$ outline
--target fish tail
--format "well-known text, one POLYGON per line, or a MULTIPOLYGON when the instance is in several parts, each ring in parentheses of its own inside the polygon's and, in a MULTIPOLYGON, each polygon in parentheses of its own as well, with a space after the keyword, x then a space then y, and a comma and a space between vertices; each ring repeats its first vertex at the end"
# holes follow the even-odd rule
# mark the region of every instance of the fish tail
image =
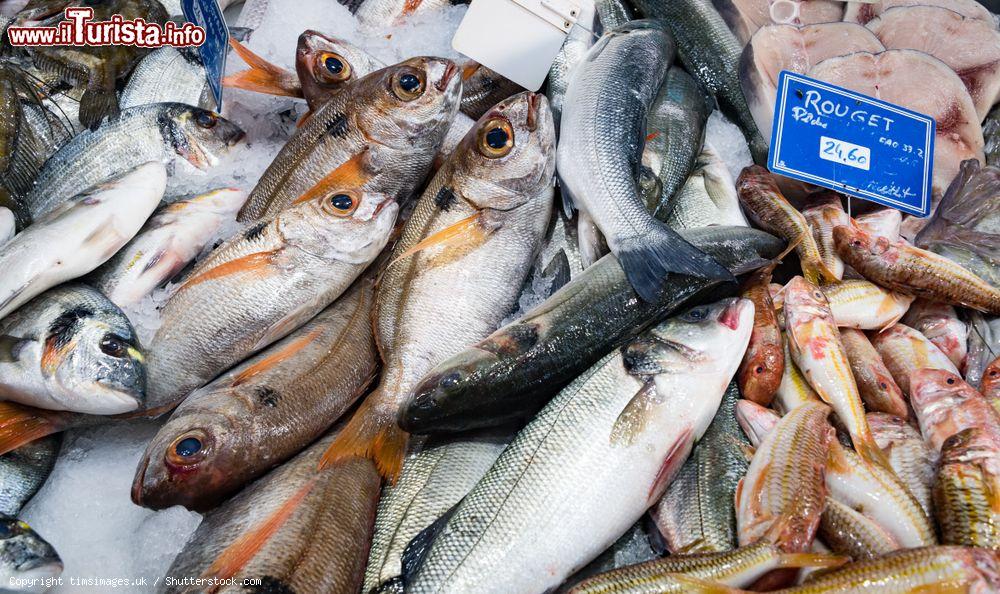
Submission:
POLYGON ((870 432, 867 431, 853 439, 856 452, 864 460, 869 463, 881 466, 889 471, 894 473, 892 467, 883 451, 878 446, 870 432))
POLYGON ((806 567, 821 568, 829 568, 838 567, 850 561, 849 557, 830 554, 807 552, 799 553, 781 553, 778 557, 777 561, 780 568, 802 568, 806 567))
POLYGON ((320 461, 319 470, 326 468, 337 461, 352 457, 369 458, 375 463, 381 475, 395 482, 401 471, 409 435, 398 426, 394 415, 384 413, 376 408, 378 397, 381 392, 376 390, 365 400, 336 437, 320 461))
POLYGON ((617 241, 616 255, 631 285, 643 300, 650 303, 657 303, 668 273, 674 273, 735 283, 735 278, 731 272, 712 258, 689 243, 671 229, 662 224, 657 224, 646 234, 622 238, 617 241))
POLYGON ((839 282, 841 279, 820 260, 813 262, 807 262, 802 259, 801 264, 804 277, 811 283, 817 286, 839 282))
MULTIPOLYGON (((269 540, 285 523, 294 513, 318 481, 318 477, 313 477, 260 523, 241 535, 220 553, 200 577, 204 579, 212 579, 225 580, 235 575, 266 545, 269 540)), ((219 586, 216 586, 208 592, 216 592, 219 586)))
POLYGON ((295 82, 297 78, 295 74, 271 63, 253 52, 244 45, 234 39, 230 39, 230 44, 239 57, 250 66, 250 69, 227 76, 222 80, 225 86, 262 93, 280 96, 287 96, 300 98, 303 96, 301 86, 295 82))
POLYGON ((119 112, 118 98, 114 86, 95 85, 87 88, 80 100, 79 121, 85 127, 94 131, 106 117, 116 116, 119 112))
POLYGON ((23 445, 52 434, 60 432, 66 428, 65 416, 53 412, 8 402, 0 402, 0 455, 7 453, 23 445))

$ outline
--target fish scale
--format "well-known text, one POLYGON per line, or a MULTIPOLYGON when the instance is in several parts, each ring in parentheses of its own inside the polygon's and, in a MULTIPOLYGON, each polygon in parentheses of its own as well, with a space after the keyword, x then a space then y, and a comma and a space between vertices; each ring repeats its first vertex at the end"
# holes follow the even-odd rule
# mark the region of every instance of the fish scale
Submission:
POLYGON ((927 445, 917 429, 907 423, 904 419, 883 413, 872 412, 867 415, 874 439, 887 455, 891 466, 929 516, 932 512, 931 501, 931 487, 933 483, 938 459, 937 453, 927 445))

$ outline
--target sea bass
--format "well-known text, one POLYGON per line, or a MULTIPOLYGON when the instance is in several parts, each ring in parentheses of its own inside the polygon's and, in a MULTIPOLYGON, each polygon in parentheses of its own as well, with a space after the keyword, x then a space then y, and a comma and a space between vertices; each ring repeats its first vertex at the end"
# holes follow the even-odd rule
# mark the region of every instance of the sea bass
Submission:
POLYGON ((672 272, 731 281, 732 275, 717 262, 685 241, 672 230, 652 217, 641 199, 635 180, 644 141, 643 132, 649 108, 665 76, 675 50, 673 40, 663 24, 656 21, 634 21, 607 33, 589 52, 574 74, 567 93, 560 134, 558 167, 563 196, 583 213, 593 219, 621 264, 635 290, 646 301, 652 303, 658 299, 666 273, 672 272), (634 63, 635 69, 621 70, 621 63, 634 63), (609 112, 621 115, 614 118, 605 117, 609 112))
POLYGON ((360 279, 353 288, 301 328, 188 396, 147 446, 133 482, 132 499, 136 504, 160 510, 178 504, 194 510, 208 510, 272 467, 285 461, 329 428, 361 395, 375 375, 377 357, 370 323, 373 295, 371 279, 360 279))
POLYGON ((212 112, 177 103, 159 103, 128 108, 93 131, 86 131, 76 136, 49 159, 39 173, 34 186, 25 200, 32 218, 37 219, 56 209, 84 189, 102 183, 149 161, 165 161, 175 153, 203 171, 214 165, 245 135, 239 127, 212 112))
POLYGON ((132 326, 119 308, 94 289, 78 284, 65 284, 43 294, 0 321, 0 395, 2 399, 60 411, 70 411, 106 415, 132 411, 144 404, 146 392, 146 369, 145 360, 132 326))
POLYGON ((89 281, 117 305, 125 309, 137 306, 141 300, 172 279, 199 255, 225 225, 234 222, 236 213, 248 197, 245 191, 232 188, 225 188, 169 203, 157 210, 134 238, 113 257, 94 272, 89 281))
MULTIPOLYGON (((529 418, 559 390, 607 353, 690 302, 706 302, 719 294, 722 282, 673 274, 664 279, 665 289, 657 303, 648 304, 635 293, 615 257, 610 254, 588 268, 529 313, 435 367, 415 387, 398 420, 404 429, 419 434, 499 425, 509 420, 529 418)), ((764 232, 743 227, 711 227, 683 232, 683 236, 738 274, 766 265, 782 251, 783 242, 764 232)))
POLYGON ((4 271, 0 284, 0 318, 4 317, 34 297, 61 283, 87 274, 108 260, 135 236, 162 198, 166 185, 166 170, 162 164, 153 162, 142 165, 117 179, 91 189, 32 225, 0 248, 0 268, 4 271))
POLYGON ((228 368, 298 328, 340 296, 382 251, 395 224, 398 206, 389 196, 355 189, 337 189, 297 203, 273 217, 254 224, 224 243, 196 266, 162 308, 162 324, 149 344, 150 409, 163 411, 228 368))
POLYGON ((340 187, 377 188, 392 199, 403 201, 425 177, 457 109, 462 86, 457 67, 452 61, 436 58, 413 58, 402 63, 379 70, 348 84, 315 112, 285 145, 262 176, 239 216, 241 222, 250 222, 274 216, 288 206, 311 198, 318 189, 325 191, 340 187))
POLYGON ((408 438, 395 422, 398 411, 415 382, 433 366, 488 335, 510 313, 542 242, 552 211, 552 182, 555 166, 555 132, 547 102, 543 95, 523 93, 501 103, 484 115, 430 182, 393 249, 393 259, 382 276, 376 298, 375 324, 378 348, 385 364, 381 383, 356 412, 333 445, 324 462, 357 455, 374 457, 383 476, 398 477, 408 438))
POLYGON ((407 578, 407 593, 454 592, 540 593, 559 585, 568 575, 607 548, 657 501, 713 418, 749 339, 753 314, 751 302, 729 298, 709 306, 700 306, 665 322, 613 352, 563 390, 512 442, 485 476, 442 525, 414 574, 407 578), (584 531, 588 539, 573 538, 584 531), (538 539, 539 532, 551 537, 538 539))

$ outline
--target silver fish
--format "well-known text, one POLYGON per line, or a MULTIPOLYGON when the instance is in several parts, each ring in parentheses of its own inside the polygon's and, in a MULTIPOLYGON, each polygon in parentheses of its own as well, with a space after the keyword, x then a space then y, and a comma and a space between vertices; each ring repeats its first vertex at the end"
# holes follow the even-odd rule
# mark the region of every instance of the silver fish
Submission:
POLYGON ((589 52, 572 78, 566 98, 557 163, 563 194, 578 208, 592 217, 620 262, 636 292, 647 302, 656 302, 667 272, 678 272, 694 276, 729 280, 734 278, 725 268, 681 238, 672 230, 652 217, 640 197, 635 178, 641 155, 647 111, 665 76, 674 53, 673 41, 665 26, 655 21, 633 21, 606 34, 589 52), (634 68, 621 69, 623 63, 633 64, 634 68))
POLYGON ((54 467, 61 443, 61 435, 52 435, 27 444, 0 457, 0 516, 16 517, 24 506, 43 485, 54 467))
POLYGON ((143 105, 168 102, 180 103, 207 109, 214 107, 214 100, 209 90, 206 72, 200 57, 194 48, 177 48, 169 46, 154 50, 142 59, 132 74, 119 100, 122 109, 143 105))

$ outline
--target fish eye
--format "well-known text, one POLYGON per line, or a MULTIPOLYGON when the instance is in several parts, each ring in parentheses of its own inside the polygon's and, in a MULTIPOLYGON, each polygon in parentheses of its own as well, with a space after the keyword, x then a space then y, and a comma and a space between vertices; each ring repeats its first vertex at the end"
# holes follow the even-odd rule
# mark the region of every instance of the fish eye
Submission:
POLYGON ((200 111, 196 117, 196 123, 200 128, 210 129, 215 127, 219 119, 213 113, 206 111, 200 111))
POLYGON ((988 375, 991 377, 996 377, 1000 372, 999 372, 995 369, 993 369, 989 371, 988 375))
POLYGON ((341 82, 350 78, 352 74, 352 70, 348 62, 341 56, 334 53, 324 52, 318 56, 318 62, 323 66, 319 70, 319 74, 329 82, 341 82))
POLYGON ((182 440, 175 445, 175 453, 179 456, 187 458, 199 452, 202 448, 202 444, 200 440, 194 437, 189 437, 182 440))
POLYGON ((819 291, 814 291, 813 294, 812 294, 814 298, 818 300, 822 300, 824 297, 823 293, 819 291))
POLYGON ((502 118, 494 118, 481 127, 479 132, 478 147, 481 154, 488 158, 500 158, 505 156, 510 153, 514 145, 514 133, 512 128, 508 121, 502 118))
POLYGON ((392 87, 393 91, 399 99, 406 101, 410 101, 416 98, 422 94, 425 86, 423 76, 416 71, 411 69, 403 70, 403 71, 393 79, 392 87))
POLYGON ((883 382, 880 382, 879 385, 880 389, 886 390, 888 387, 887 383, 883 382))
POLYGON ((755 373, 760 374, 764 372, 764 367, 762 366, 757 366, 755 369, 755 373))
POLYGON ((458 386, 461 377, 459 372, 453 372, 444 377, 441 381, 441 387, 445 389, 451 389, 458 386))
POLYGON ((700 306, 692 309, 687 312, 683 317, 686 321, 691 321, 696 322, 701 321, 707 318, 708 314, 708 308, 704 306, 700 306))
POLYGON ((128 346, 125 340, 117 336, 110 334, 103 336, 99 344, 100 350, 106 355, 117 358, 123 358, 127 356, 128 352, 128 346))
POLYGON ((177 465, 188 465, 196 463, 203 459, 207 450, 206 442, 201 433, 197 432, 189 432, 175 440, 167 450, 166 455, 167 462, 177 465))
POLYGON ((956 384, 955 383, 955 379, 952 377, 950 377, 946 379, 946 383, 950 385, 956 384))
POLYGON ((356 197, 344 192, 337 192, 324 201, 328 211, 335 216, 341 217, 345 217, 349 216, 355 212, 360 202, 356 197))

